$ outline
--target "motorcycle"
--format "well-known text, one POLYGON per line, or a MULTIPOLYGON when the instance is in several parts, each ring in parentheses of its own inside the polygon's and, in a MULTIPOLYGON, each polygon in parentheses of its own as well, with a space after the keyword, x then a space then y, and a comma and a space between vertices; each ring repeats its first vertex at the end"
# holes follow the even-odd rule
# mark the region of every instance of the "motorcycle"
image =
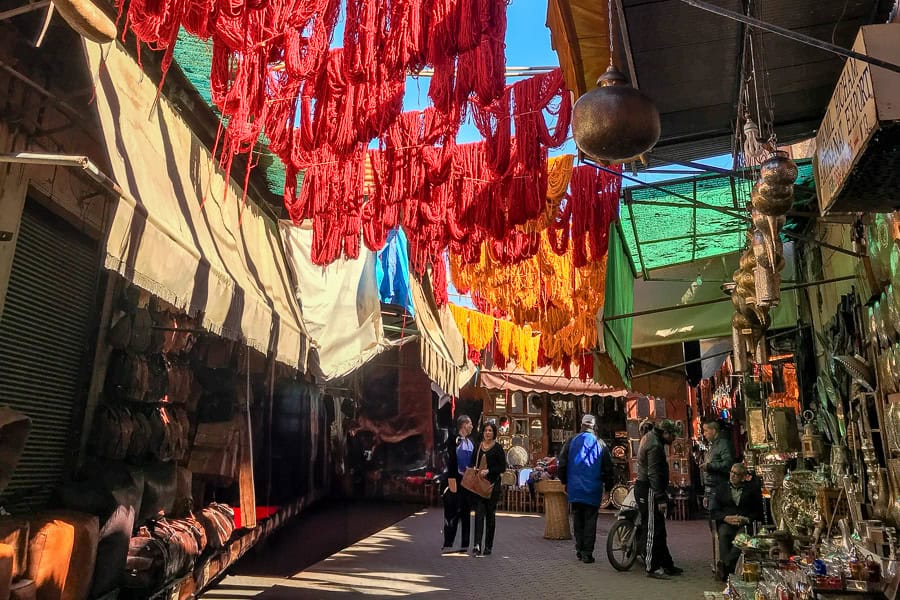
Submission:
POLYGON ((618 571, 628 571, 639 557, 643 560, 643 552, 638 548, 637 535, 641 520, 641 516, 632 485, 616 514, 616 519, 607 536, 606 550, 609 563, 618 571))

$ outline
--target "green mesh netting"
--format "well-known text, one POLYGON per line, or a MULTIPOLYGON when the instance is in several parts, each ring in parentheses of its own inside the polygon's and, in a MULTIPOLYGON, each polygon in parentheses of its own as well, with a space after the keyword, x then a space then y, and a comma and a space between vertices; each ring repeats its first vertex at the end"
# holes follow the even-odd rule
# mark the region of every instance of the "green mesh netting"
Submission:
MULTIPOLYGON (((747 215, 745 205, 749 198, 751 182, 722 175, 710 175, 654 184, 666 191, 646 186, 634 186, 625 190, 625 204, 620 211, 623 231, 635 272, 647 272, 658 268, 689 262, 738 251, 745 246, 748 224, 739 217, 747 215), (729 211, 731 214, 710 208, 695 207, 688 199, 729 211)), ((811 163, 800 163, 795 207, 808 204, 813 178, 811 163)), ((789 221, 787 228, 791 229, 795 225, 789 221)))
MULTIPOLYGON (((174 59, 186 77, 203 99, 219 117, 219 113, 211 102, 210 78, 212 51, 212 41, 204 41, 191 35, 182 29, 179 33, 174 52, 174 59)), ((254 151, 259 153, 259 166, 264 169, 268 190, 278 196, 283 195, 285 179, 285 166, 278 157, 268 150, 268 140, 261 134, 259 146, 254 151)), ((302 173, 298 178, 298 187, 302 182, 302 173)))

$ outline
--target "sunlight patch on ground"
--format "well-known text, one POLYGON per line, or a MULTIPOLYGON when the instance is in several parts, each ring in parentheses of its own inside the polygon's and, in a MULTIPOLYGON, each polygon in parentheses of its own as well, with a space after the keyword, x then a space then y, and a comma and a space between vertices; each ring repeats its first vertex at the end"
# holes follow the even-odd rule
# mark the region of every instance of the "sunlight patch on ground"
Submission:
POLYGON ((325 559, 326 562, 341 559, 352 558, 358 555, 383 552, 396 546, 400 543, 409 543, 413 541, 410 535, 395 525, 388 528, 354 544, 331 556, 325 559))
POLYGON ((438 587, 430 584, 441 576, 405 572, 389 573, 369 572, 358 574, 351 574, 343 572, 307 571, 292 577, 288 586, 302 588, 307 590, 330 591, 345 591, 382 597, 398 597, 450 590, 445 587, 438 587))
POLYGON ((500 517, 513 518, 525 518, 540 519, 544 516, 539 514, 515 513, 501 512, 497 512, 496 516, 500 517))

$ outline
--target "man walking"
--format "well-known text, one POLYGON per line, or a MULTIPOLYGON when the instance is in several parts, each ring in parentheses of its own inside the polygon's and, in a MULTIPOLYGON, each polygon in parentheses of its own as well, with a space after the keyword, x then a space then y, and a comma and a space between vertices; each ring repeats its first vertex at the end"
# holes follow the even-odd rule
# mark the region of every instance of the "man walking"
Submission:
POLYGON ((596 537, 598 511, 601 503, 604 486, 611 486, 613 479, 613 468, 610 451, 603 441, 594 434, 596 419, 592 414, 585 414, 582 419, 582 432, 565 443, 558 458, 558 477, 565 486, 572 507, 576 553, 576 558, 587 564, 595 562, 593 554, 596 537))
POLYGON ((447 467, 446 478, 446 486, 443 493, 444 512, 443 541, 442 553, 454 552, 453 545, 457 530, 461 524, 461 544, 456 552, 464 553, 468 551, 471 523, 471 513, 475 504, 470 498, 470 494, 461 484, 462 477, 470 462, 475 445, 469 438, 473 428, 471 417, 461 414, 457 418, 457 436, 448 439, 445 461, 447 467))
POLYGON ((638 456, 638 473, 634 488, 635 495, 641 515, 641 526, 638 539, 639 547, 645 548, 645 559, 648 576, 665 580, 668 576, 682 574, 683 570, 675 566, 667 545, 667 536, 665 520, 665 512, 668 502, 669 469, 665 447, 680 435, 680 429, 672 420, 664 419, 641 439, 638 456))

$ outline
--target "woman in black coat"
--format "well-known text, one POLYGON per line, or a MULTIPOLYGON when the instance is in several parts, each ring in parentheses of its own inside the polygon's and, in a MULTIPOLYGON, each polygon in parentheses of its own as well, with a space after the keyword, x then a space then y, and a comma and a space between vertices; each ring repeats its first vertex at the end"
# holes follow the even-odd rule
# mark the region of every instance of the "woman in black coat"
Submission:
POLYGON ((496 508, 501 492, 500 477, 507 467, 505 453, 497 440, 498 431, 495 424, 489 422, 482 425, 481 436, 481 442, 472 456, 471 466, 480 470, 481 475, 494 485, 490 498, 471 495, 477 499, 475 522, 475 545, 473 549, 473 556, 486 556, 491 554, 495 531, 496 517, 496 508), (482 535, 484 537, 482 546, 482 535))

